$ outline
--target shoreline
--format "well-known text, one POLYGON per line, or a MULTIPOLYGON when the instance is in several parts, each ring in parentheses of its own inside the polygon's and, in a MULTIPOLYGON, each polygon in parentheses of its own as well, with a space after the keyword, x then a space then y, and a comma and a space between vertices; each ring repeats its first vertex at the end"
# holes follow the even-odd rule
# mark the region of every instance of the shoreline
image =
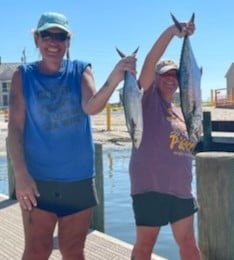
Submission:
MULTIPOLYGON (((126 126, 124 113, 123 109, 116 110, 111 112, 110 123, 110 130, 107 130, 107 116, 106 109, 98 114, 91 117, 92 126, 93 138, 94 143, 99 143, 106 146, 116 146, 120 147, 131 146, 131 140, 126 126)), ((203 107, 203 111, 211 111, 211 120, 234 121, 234 109, 219 108, 211 107, 203 107)), ((8 123, 1 120, 0 123, 0 156, 6 155, 6 147, 7 127, 8 123)), ((233 136, 234 133, 222 133, 222 135, 233 136)))
MULTIPOLYGON (((111 130, 107 130, 107 119, 106 110, 104 110, 100 113, 91 117, 92 121, 93 136, 94 142, 98 142, 105 145, 116 145, 120 146, 131 145, 131 139, 126 127, 124 114, 123 109, 111 112, 110 126, 111 130)), ((203 112, 207 111, 211 111, 211 120, 230 121, 234 121, 234 109, 219 108, 211 107, 203 107, 203 112)), ((223 133, 221 135, 233 136, 234 133, 223 133)), ((222 133, 217 133, 219 135, 222 133)))

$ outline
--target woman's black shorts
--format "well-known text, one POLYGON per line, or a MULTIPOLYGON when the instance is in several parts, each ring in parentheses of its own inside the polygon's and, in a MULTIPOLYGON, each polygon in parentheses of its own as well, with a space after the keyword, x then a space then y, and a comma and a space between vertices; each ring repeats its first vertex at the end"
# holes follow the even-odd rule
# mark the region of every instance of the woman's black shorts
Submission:
POLYGON ((65 182, 49 181, 35 180, 39 191, 40 195, 37 199, 37 208, 52 212, 56 214, 60 217, 70 215, 82 211, 82 210, 96 206, 98 202, 94 178, 90 178, 84 180, 72 182, 65 182))
POLYGON ((133 208, 136 224, 138 226, 161 226, 166 225, 169 223, 173 223, 177 221, 192 215, 198 211, 198 206, 196 200, 193 198, 185 199, 179 198, 175 196, 167 194, 164 194, 156 192, 145 192, 147 193, 137 194, 132 196, 133 208))

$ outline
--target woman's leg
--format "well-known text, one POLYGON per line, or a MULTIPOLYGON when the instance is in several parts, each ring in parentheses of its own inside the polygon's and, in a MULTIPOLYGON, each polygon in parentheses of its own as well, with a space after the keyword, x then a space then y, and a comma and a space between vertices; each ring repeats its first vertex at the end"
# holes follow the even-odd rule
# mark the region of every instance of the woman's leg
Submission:
POLYGON ((180 251, 181 259, 184 260, 200 260, 200 253, 198 247, 196 243, 194 232, 194 215, 187 217, 178 221, 173 223, 172 226, 172 230, 176 241, 179 247, 180 251))
POLYGON ((71 215, 59 218, 58 229, 58 239, 60 251, 63 256, 63 260, 85 260, 84 253, 84 249, 86 237, 89 229, 92 215, 92 208, 87 209, 71 215))
POLYGON ((154 245, 155 245, 160 229, 160 227, 153 227, 141 226, 137 226, 136 229, 137 235, 136 242, 133 249, 131 259, 134 260, 142 260, 142 259, 146 260, 150 260, 154 245))
POLYGON ((54 214, 34 207, 32 211, 26 211, 22 210, 22 214, 24 227, 25 241, 25 247, 23 255, 22 260, 48 260, 53 248, 53 234, 57 219, 57 216, 54 214))

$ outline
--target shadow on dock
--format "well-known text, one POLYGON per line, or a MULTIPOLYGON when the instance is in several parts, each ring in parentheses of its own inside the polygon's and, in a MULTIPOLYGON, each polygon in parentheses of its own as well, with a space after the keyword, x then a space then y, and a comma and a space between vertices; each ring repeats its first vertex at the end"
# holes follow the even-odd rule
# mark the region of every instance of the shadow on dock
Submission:
POLYGON ((0 204, 0 210, 12 205, 16 204, 17 202, 17 200, 6 199, 6 200, 1 201, 0 204))

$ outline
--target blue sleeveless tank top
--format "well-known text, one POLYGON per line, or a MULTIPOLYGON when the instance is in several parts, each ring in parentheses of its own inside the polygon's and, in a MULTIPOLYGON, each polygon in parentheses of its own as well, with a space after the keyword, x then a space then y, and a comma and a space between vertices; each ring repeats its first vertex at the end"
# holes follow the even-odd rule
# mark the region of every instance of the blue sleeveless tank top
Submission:
POLYGON ((86 179, 94 176, 94 153, 90 117, 82 110, 81 101, 81 81, 83 72, 89 64, 81 61, 75 61, 63 60, 60 70, 53 74, 47 75, 39 71, 38 63, 32 63, 25 65, 21 65, 22 83, 26 109, 24 139, 24 151, 26 163, 30 174, 36 179, 45 180, 68 181, 76 181, 86 179))

